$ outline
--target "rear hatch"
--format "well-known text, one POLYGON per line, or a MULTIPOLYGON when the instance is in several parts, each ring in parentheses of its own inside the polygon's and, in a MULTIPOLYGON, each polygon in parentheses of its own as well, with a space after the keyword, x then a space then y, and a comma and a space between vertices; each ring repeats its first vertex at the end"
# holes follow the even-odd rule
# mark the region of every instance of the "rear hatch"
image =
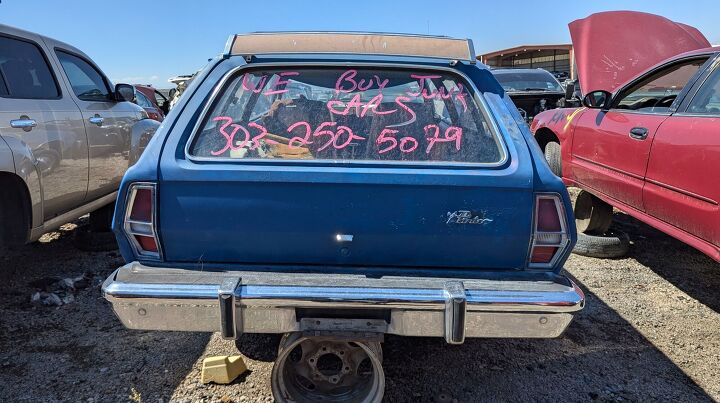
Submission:
POLYGON ((201 117, 184 150, 165 150, 176 154, 171 163, 162 163, 159 187, 159 233, 165 261, 205 264, 331 265, 508 269, 525 267, 531 235, 534 196, 532 192, 532 167, 526 150, 507 143, 472 84, 449 70, 415 70, 369 67, 355 69, 306 67, 283 69, 257 67, 238 72, 225 83, 201 117))

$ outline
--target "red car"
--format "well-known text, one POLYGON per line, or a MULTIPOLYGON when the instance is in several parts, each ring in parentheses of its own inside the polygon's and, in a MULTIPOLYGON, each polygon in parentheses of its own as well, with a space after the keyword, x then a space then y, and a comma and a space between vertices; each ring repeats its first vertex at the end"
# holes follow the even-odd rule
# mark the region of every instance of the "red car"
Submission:
POLYGON ((134 85, 136 98, 135 103, 144 108, 150 118, 162 122, 169 109, 169 100, 155 88, 151 86, 141 85, 134 85))
POLYGON ((694 247, 720 262, 720 47, 711 47, 706 38, 696 29, 655 15, 635 12, 604 12, 573 22, 569 26, 575 50, 576 62, 581 87, 585 95, 582 108, 559 109, 543 112, 535 117, 531 128, 552 169, 567 185, 579 187, 592 196, 576 203, 577 231, 604 233, 610 225, 613 206, 646 223, 694 247), (641 35, 636 27, 642 27, 641 35))

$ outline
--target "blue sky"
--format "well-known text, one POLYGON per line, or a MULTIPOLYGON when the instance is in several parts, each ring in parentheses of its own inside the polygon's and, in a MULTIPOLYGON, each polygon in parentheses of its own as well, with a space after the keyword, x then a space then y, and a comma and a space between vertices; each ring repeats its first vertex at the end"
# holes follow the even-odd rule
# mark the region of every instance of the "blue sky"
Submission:
POLYGON ((478 53, 524 44, 561 43, 570 42, 566 23, 599 11, 627 9, 654 13, 697 27, 714 44, 720 43, 720 25, 717 20, 720 10, 720 0, 664 1, 543 1, 503 0, 492 2, 465 0, 375 0, 357 1, 319 0, 205 1, 129 0, 120 1, 88 0, 0 0, 0 22, 46 35, 72 44, 91 56, 114 82, 150 83, 160 88, 169 88, 168 77, 191 73, 203 66, 208 58, 220 53, 229 34, 240 32, 290 30, 335 30, 425 33, 472 38, 478 53))

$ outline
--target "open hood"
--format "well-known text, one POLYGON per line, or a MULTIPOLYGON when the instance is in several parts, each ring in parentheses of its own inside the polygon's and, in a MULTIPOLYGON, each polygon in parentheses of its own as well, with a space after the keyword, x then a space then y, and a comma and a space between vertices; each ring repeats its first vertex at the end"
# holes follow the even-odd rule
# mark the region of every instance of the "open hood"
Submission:
POLYGON ((613 11, 593 14, 588 17, 571 22, 569 26, 580 84, 583 93, 599 90, 613 91, 642 72, 668 58, 686 52, 711 46, 702 33, 694 27, 672 21, 660 16, 646 13, 629 11, 613 11))

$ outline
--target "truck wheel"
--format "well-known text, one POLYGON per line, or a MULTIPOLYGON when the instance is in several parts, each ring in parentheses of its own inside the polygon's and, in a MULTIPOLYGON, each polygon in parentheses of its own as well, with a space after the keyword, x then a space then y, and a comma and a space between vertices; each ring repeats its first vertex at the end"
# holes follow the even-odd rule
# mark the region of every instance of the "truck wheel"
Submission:
POLYGON ((354 341, 331 337, 308 337, 300 333, 290 333, 283 337, 277 359, 272 369, 271 384, 273 395, 277 402, 381 402, 384 394, 385 378, 382 366, 382 351, 379 341, 354 341))
POLYGON ((245 356, 256 361, 269 362, 275 361, 278 355, 278 350, 282 336, 282 334, 263 334, 245 333, 235 340, 236 348, 245 356))
POLYGON ((94 211, 89 214, 89 227, 92 232, 107 232, 111 231, 112 222, 115 206, 114 202, 94 211))
POLYGON ((602 234, 607 232, 612 222, 612 218, 613 210, 612 206, 586 191, 582 190, 578 195, 575 202, 574 209, 575 220, 578 233, 595 234, 602 234))
POLYGON ((582 256, 598 258, 616 258, 625 256, 629 250, 629 238, 625 232, 612 232, 606 236, 598 236, 585 234, 579 232, 577 242, 572 252, 582 256))
POLYGON ((28 231, 30 227, 30 218, 27 212, 20 188, 12 186, 12 182, 0 181, 0 214, 0 250, 22 245, 27 241, 28 231))
POLYGON ((556 142, 550 142, 546 144, 544 154, 547 162, 552 172, 557 176, 562 177, 561 149, 560 144, 556 142))

